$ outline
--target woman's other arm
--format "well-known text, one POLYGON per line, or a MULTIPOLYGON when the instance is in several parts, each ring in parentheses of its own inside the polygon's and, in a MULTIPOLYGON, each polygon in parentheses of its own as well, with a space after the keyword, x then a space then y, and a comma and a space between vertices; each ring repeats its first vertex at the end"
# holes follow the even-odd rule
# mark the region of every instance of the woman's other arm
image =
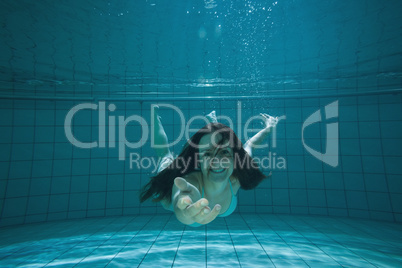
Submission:
POLYGON ((253 149, 258 147, 267 137, 271 132, 272 129, 275 128, 278 122, 278 118, 276 117, 271 116, 267 114, 263 114, 261 113, 262 118, 264 122, 265 126, 264 128, 252 137, 245 143, 244 148, 249 155, 252 156, 253 149))

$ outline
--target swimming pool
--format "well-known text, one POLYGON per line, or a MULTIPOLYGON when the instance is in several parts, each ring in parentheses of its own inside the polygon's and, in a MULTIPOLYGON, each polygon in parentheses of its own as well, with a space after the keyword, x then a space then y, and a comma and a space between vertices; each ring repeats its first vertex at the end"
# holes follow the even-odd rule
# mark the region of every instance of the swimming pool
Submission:
POLYGON ((196 262, 201 266, 354 266, 394 267, 401 264, 402 174, 402 67, 401 4, 397 1, 302 1, 119 1, 43 1, 35 3, 26 0, 1 2, 0 117, 0 228, 1 241, 0 266, 90 265, 133 266, 191 266, 196 262), (280 117, 276 130, 255 154, 263 173, 273 175, 251 191, 239 190, 236 213, 199 228, 185 227, 159 205, 151 202, 139 203, 139 191, 149 180, 158 165, 152 146, 152 106, 160 105, 162 120, 173 152, 178 155, 189 136, 206 123, 202 118, 214 109, 221 122, 231 126, 243 142, 262 128, 260 112, 280 117))

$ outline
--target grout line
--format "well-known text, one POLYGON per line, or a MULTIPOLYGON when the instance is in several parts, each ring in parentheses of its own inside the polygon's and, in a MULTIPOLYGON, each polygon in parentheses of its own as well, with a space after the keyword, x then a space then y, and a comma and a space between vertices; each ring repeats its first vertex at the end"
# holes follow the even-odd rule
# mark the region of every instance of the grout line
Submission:
MULTIPOLYGON (((380 240, 386 244, 395 248, 400 248, 398 249, 402 250, 402 244, 400 247, 399 245, 397 246, 389 242, 385 241, 380 237, 378 237, 368 232, 363 229, 356 226, 360 222, 356 221, 353 222, 355 225, 353 225, 345 221, 345 219, 336 219, 337 221, 354 229, 356 229, 356 232, 359 232, 364 233, 372 237, 372 238, 380 240)), ((381 251, 381 248, 377 248, 375 249, 385 254, 388 254, 385 252, 381 251)), ((378 231, 378 229, 375 230, 378 231)), ((343 230, 342 231, 345 233, 343 230)), ((354 234, 356 234, 355 232, 354 234)))
MULTIPOLYGON (((111 218, 107 224, 109 224, 107 225, 102 225, 89 235, 82 239, 71 247, 67 249, 54 258, 45 265, 42 267, 46 267, 47 266, 56 260, 61 256, 65 254, 71 250, 75 248, 80 244, 87 240, 89 238, 93 236, 100 231, 108 226, 111 223, 117 220, 119 218, 111 218)), ((104 219, 101 218, 100 217, 98 222, 100 222, 104 219)), ((86 226, 83 228, 87 227, 89 226, 86 226)), ((54 245, 50 246, 51 247, 54 245)))
MULTIPOLYGON (((85 256, 81 258, 81 260, 74 265, 72 266, 75 267, 81 263, 94 252, 100 248, 106 243, 110 240, 117 234, 126 227, 138 217, 139 216, 135 217, 134 217, 117 230, 112 232, 114 233, 107 238, 108 239, 102 240, 97 240, 102 243, 97 244, 97 247, 95 248, 91 251, 85 256)), ((108 227, 111 225, 109 224, 106 226, 108 227)), ((116 218, 116 220, 118 219, 120 218, 116 218)))
POLYGON ((181 234, 179 242, 176 249, 175 255, 173 259, 171 267, 173 267, 180 247, 182 239, 186 230, 187 230, 187 226, 185 226, 182 231, 182 234, 181 234))
POLYGON ((170 219, 173 216, 171 215, 170 215, 168 220, 167 220, 165 224, 158 234, 155 239, 150 246, 145 254, 141 260, 138 265, 138 267, 142 265, 141 264, 145 259, 152 247, 153 246, 160 235, 165 227, 167 223, 170 219))
MULTIPOLYGON (((319 229, 318 228, 311 225, 307 221, 302 218, 301 217, 301 221, 302 221, 307 225, 312 227, 310 228, 313 228, 323 234, 327 237, 341 246, 347 249, 357 256, 358 256, 367 262, 376 267, 378 267, 377 266, 365 258, 360 255, 348 246, 345 245, 341 243, 332 237, 328 236, 325 232, 323 232, 319 229)), ((348 235, 350 235, 344 231, 339 229, 339 228, 334 227, 330 227, 333 229, 337 229, 342 232, 348 235)), ((323 219, 325 220, 325 218, 320 218, 323 219)), ((327 218, 328 220, 328 217, 327 218)))
POLYGON ((274 266, 275 268, 276 266, 269 255, 266 251, 265 249, 258 238, 257 237, 252 229, 242 215, 240 213, 240 216, 243 220, 258 243, 261 247, 262 249, 269 259, 274 266))
MULTIPOLYGON (((139 97, 72 97, 56 97, 34 96, 22 96, 4 95, 0 95, 0 98, 4 99, 23 100, 59 100, 66 101, 64 100, 73 101, 128 101, 189 101, 212 100, 253 100, 265 98, 274 100, 289 99, 323 98, 352 97, 361 96, 384 95, 393 95, 402 93, 402 88, 394 88, 396 89, 384 90, 366 91, 346 93, 311 94, 299 94, 279 95, 279 94, 255 96, 249 96, 245 95, 239 96, 205 96, 184 97, 180 96, 146 97, 141 96, 139 97)), ((205 92, 205 86, 204 88, 204 94, 205 92)))
POLYGON ((294 250, 292 246, 290 246, 284 238, 278 234, 276 230, 273 229, 271 225, 268 224, 264 218, 262 218, 260 214, 257 214, 257 215, 263 222, 264 223, 276 234, 278 238, 279 238, 286 244, 289 249, 293 251, 295 255, 297 255, 300 259, 301 260, 306 264, 306 266, 310 267, 304 259, 294 250))
POLYGON ((235 245, 231 235, 230 231, 226 218, 223 218, 224 222, 225 222, 226 226, 230 239, 232 243, 233 248, 235 252, 236 256, 238 262, 240 267, 242 267, 235 245))
MULTIPOLYGON (((121 248, 110 260, 105 266, 105 267, 109 265, 116 257, 118 255, 127 247, 127 245, 131 243, 131 242, 144 228, 145 227, 153 220, 154 216, 152 217, 134 234, 133 235, 131 239, 127 241, 125 245, 121 247, 121 248)), ((137 216, 133 218, 136 219, 144 216, 137 215, 137 216)))
POLYGON ((297 230, 280 216, 281 215, 276 215, 276 218, 280 219, 283 223, 287 225, 297 233, 305 239, 311 244, 315 246, 315 248, 319 249, 321 252, 329 257, 338 264, 343 267, 345 267, 339 263, 339 262, 326 252, 323 250, 315 243, 310 239, 305 236, 297 230))

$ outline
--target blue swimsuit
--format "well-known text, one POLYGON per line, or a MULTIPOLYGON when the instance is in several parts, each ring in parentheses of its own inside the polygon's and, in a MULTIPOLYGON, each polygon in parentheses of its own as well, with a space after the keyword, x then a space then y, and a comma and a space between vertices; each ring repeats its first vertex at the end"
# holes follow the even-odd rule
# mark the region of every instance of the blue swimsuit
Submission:
MULTIPOLYGON (((232 196, 231 202, 229 208, 225 211, 226 212, 217 216, 218 217, 224 217, 228 216, 233 213, 237 206, 237 198, 233 191, 231 180, 229 179, 230 188, 232 196)), ((204 196, 204 189, 203 187, 202 194, 202 199, 204 196)))

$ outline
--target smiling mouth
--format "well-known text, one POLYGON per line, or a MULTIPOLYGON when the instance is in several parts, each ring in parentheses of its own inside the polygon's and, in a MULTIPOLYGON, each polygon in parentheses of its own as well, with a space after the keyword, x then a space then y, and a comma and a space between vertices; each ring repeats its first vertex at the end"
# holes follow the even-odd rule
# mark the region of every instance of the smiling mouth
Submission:
POLYGON ((222 168, 220 169, 211 169, 210 168, 211 172, 216 173, 221 173, 225 171, 226 169, 227 168, 222 168))

